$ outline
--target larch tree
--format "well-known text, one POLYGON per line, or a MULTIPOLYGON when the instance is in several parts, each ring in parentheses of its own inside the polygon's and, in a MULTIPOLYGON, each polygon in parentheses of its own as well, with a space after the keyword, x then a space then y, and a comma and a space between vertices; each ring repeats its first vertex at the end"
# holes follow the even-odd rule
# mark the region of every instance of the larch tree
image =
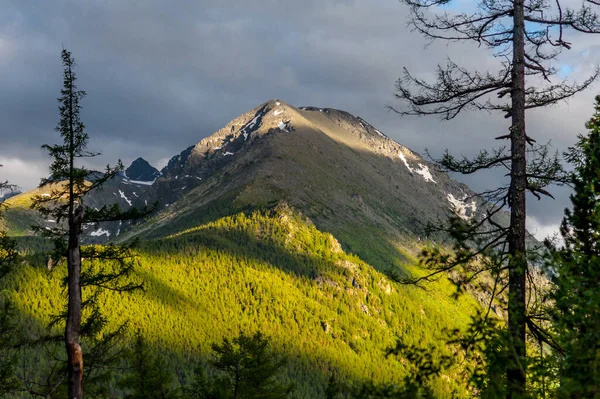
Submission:
MULTIPOLYGON (((81 159, 101 155, 87 150, 89 137, 80 116, 81 106, 80 101, 86 96, 86 92, 78 89, 74 58, 68 50, 62 49, 63 76, 63 87, 58 99, 60 119, 55 129, 61 135, 62 143, 42 146, 53 159, 49 177, 42 179, 40 186, 49 188, 50 193, 34 197, 32 206, 46 218, 51 216, 56 222, 56 227, 49 229, 37 227, 39 234, 53 239, 55 248, 52 257, 57 263, 66 258, 67 268, 67 309, 65 314, 58 315, 57 320, 65 321, 64 340, 67 358, 68 397, 79 399, 83 396, 84 356, 80 340, 82 335, 91 336, 98 333, 106 323, 95 300, 96 296, 92 293, 86 299, 82 295, 82 288, 89 287, 125 291, 140 288, 139 284, 122 279, 130 274, 136 263, 130 246, 80 246, 84 225, 137 218, 146 214, 148 210, 140 211, 134 208, 122 212, 117 204, 96 209, 85 205, 86 195, 97 189, 123 169, 120 160, 115 167, 107 166, 104 173, 93 172, 80 164, 81 159), (82 269, 82 257, 89 263, 99 259, 100 265, 82 269), (85 307, 89 308, 88 317, 81 316, 85 307)), ((114 334, 105 334, 114 338, 114 334)), ((99 342, 100 347, 106 343, 99 342)))
POLYGON ((552 196, 545 187, 554 182, 564 182, 564 174, 558 158, 549 154, 547 146, 538 146, 526 130, 526 111, 555 104, 582 91, 599 77, 598 69, 580 83, 556 79, 557 70, 552 64, 563 51, 571 49, 572 44, 566 40, 567 31, 595 34, 600 32, 600 19, 595 10, 600 4, 597 0, 585 0, 581 8, 572 9, 559 0, 481 0, 464 12, 438 9, 449 4, 451 0, 400 0, 410 8, 410 25, 427 39, 455 42, 469 41, 490 50, 498 61, 496 72, 471 70, 450 60, 444 65, 438 65, 435 79, 431 82, 418 78, 406 69, 397 83, 397 97, 404 105, 392 109, 403 115, 432 115, 448 121, 465 111, 497 111, 512 121, 507 134, 498 134, 497 140, 508 140, 510 145, 489 151, 481 151, 474 159, 452 157, 447 151, 438 162, 447 171, 469 174, 496 168, 505 169, 509 179, 509 184, 480 194, 489 202, 482 220, 473 220, 469 223, 452 223, 446 231, 461 243, 455 256, 429 256, 428 268, 434 269, 420 281, 461 266, 466 273, 462 283, 469 282, 486 268, 497 276, 492 297, 508 288, 508 351, 512 354, 506 364, 507 398, 525 398, 527 386, 527 331, 541 338, 547 336, 527 310, 528 250, 526 246, 526 196, 528 192, 539 198, 543 195, 552 196), (507 227, 498 223, 497 216, 507 205, 510 209, 510 222, 507 227), (476 262, 481 256, 493 252, 497 257, 495 262, 476 262), (508 275, 505 285, 502 275, 508 275))
POLYGON ((586 398, 594 398, 600 396, 600 314, 600 122, 600 96, 596 96, 595 115, 585 124, 590 133, 585 136, 580 136, 577 144, 567 152, 567 158, 575 167, 572 177, 574 192, 571 196, 572 208, 565 211, 565 216, 560 230, 564 241, 564 246, 553 251, 548 265, 555 284, 551 295, 554 304, 553 323, 558 341, 562 348, 563 360, 559 369, 559 397, 586 398))

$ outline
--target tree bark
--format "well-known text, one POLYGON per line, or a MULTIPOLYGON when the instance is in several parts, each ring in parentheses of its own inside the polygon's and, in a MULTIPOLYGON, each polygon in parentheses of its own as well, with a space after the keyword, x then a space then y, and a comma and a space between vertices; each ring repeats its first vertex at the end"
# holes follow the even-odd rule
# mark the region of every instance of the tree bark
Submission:
POLYGON ((507 398, 511 399, 524 398, 526 391, 526 348, 525 344, 526 308, 525 294, 526 258, 525 254, 526 176, 526 137, 525 114, 525 79, 524 0, 514 0, 514 11, 513 20, 514 26, 513 49, 512 82, 511 98, 512 102, 511 151, 512 158, 511 173, 511 184, 509 196, 511 211, 511 217, 509 233, 509 286, 508 323, 510 360, 507 365, 507 375, 508 389, 507 398))
POLYGON ((81 320, 81 314, 82 298, 80 280, 81 271, 80 238, 84 213, 84 208, 80 204, 75 210, 73 216, 69 221, 68 264, 68 309, 66 326, 65 331, 65 341, 68 360, 68 373, 69 399, 81 399, 83 395, 83 357, 79 339, 81 320))

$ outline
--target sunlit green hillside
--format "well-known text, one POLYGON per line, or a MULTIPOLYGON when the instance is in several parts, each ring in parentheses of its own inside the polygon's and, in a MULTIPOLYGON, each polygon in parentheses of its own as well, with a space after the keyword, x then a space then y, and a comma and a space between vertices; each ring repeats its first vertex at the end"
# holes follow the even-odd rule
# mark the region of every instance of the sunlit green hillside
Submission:
MULTIPOLYGON (((130 336, 139 327, 160 354, 168 359, 179 385, 188 383, 195 364, 206 359, 211 343, 236 335, 241 331, 252 332, 259 330, 272 338, 274 348, 290 356, 284 379, 296 381, 295 398, 321 398, 330 372, 347 382, 400 382, 406 369, 402 359, 384 357, 385 349, 394 344, 397 335, 409 343, 436 343, 444 328, 464 326, 468 320, 468 312, 477 305, 466 296, 457 302, 449 298, 453 288, 446 280, 428 285, 427 290, 390 283, 385 276, 356 256, 344 252, 338 242, 331 234, 318 231, 310 222, 283 204, 271 211, 235 214, 158 240, 142 242, 139 248, 140 267, 135 278, 144 281, 145 290, 129 294, 106 292, 102 294, 101 303, 112 327, 128 321, 130 336)), ((32 261, 19 267, 4 284, 7 291, 17 305, 24 330, 32 334, 62 308, 64 299, 60 283, 66 271, 61 266, 50 273, 45 266, 32 261)), ((437 395, 447 398, 454 385, 452 376, 443 376, 434 383, 437 395)), ((32 368, 42 369, 50 364, 48 352, 39 352, 32 368)), ((33 370, 31 375, 41 375, 41 371, 33 370)))

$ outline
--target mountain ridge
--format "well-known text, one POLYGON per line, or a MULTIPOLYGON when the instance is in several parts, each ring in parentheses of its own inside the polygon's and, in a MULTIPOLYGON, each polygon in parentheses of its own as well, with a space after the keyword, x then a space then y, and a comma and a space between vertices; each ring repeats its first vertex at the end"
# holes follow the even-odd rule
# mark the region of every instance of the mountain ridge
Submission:
MULTIPOLYGON (((240 191, 231 199, 241 207, 245 205, 264 205, 284 199, 318 222, 324 222, 328 217, 317 213, 337 213, 330 206, 328 210, 310 209, 312 203, 340 202, 342 196, 357 203, 348 208, 369 215, 385 213, 387 205, 373 197, 373 193, 387 185, 395 186, 386 196, 389 202, 409 200, 410 206, 406 213, 413 219, 434 220, 423 216, 432 210, 419 203, 428 201, 417 197, 435 197, 434 217, 443 217, 451 210, 465 218, 471 217, 477 212, 480 201, 463 183, 456 182, 418 154, 393 140, 367 122, 346 112, 328 108, 305 107, 295 108, 279 100, 271 100, 234 119, 222 128, 172 158, 155 185, 163 204, 164 218, 177 218, 176 212, 188 213, 192 201, 197 205, 212 194, 217 197, 231 186, 236 186, 240 191), (329 169, 343 175, 339 184, 356 187, 356 178, 379 181, 369 187, 358 187, 345 193, 337 193, 334 198, 313 198, 315 190, 330 188, 312 177, 321 174, 324 179, 338 180, 334 173, 321 173, 329 169), (189 194, 195 199, 173 209, 170 204, 189 194), (400 188, 418 191, 412 196, 400 188), (226 182, 222 174, 227 174, 233 181, 226 182)), ((408 225, 405 215, 404 221, 391 223, 394 228, 407 229, 417 240, 424 229, 417 224, 408 225)), ((390 224, 383 219, 379 224, 390 224)))
MULTIPOLYGON (((259 207, 268 207, 283 200, 304 213, 321 228, 342 235, 353 228, 360 228, 366 235, 370 229, 385 232, 394 246, 400 243, 407 248, 415 248, 415 243, 424 238, 424 226, 453 212, 465 219, 475 217, 485 208, 483 202, 467 186, 452 179, 418 154, 393 140, 368 122, 347 112, 330 108, 295 107, 275 98, 260 105, 228 122, 225 126, 174 156, 160 172, 141 158, 136 159, 127 170, 110 181, 101 192, 94 192, 86 200, 91 207, 115 202, 124 208, 141 207, 158 202, 158 211, 147 221, 102 224, 85 228, 90 233, 86 242, 102 242, 132 238, 157 237, 190 227, 206 216, 208 208, 221 208, 220 216, 226 216, 227 212, 259 207)), ((30 194, 24 193, 11 201, 17 204, 30 194)), ((21 234, 29 234, 25 226, 18 226, 21 234)), ((8 227, 14 219, 8 213, 8 227)))

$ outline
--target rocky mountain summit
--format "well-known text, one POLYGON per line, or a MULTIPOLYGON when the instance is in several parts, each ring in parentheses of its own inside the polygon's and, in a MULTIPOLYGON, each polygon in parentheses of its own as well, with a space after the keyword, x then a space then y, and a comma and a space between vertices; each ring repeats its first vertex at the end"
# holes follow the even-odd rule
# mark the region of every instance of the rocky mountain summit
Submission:
POLYGON ((235 210, 269 207, 283 200, 310 218, 318 227, 343 237, 362 232, 377 245, 411 245, 424 237, 424 227, 427 222, 434 222, 452 212, 465 219, 476 217, 486 210, 483 202, 467 186, 452 179, 418 154, 393 140, 362 118, 337 109, 310 107, 295 107, 276 99, 267 102, 239 116, 211 135, 172 158, 152 187, 154 196, 159 202, 160 211, 150 223, 138 227, 126 236, 157 237, 191 227, 209 217, 223 216, 235 210))
POLYGON ((148 163, 145 159, 140 157, 135 160, 132 163, 125 171, 125 177, 135 181, 153 182, 157 178, 160 176, 160 172, 155 168, 148 163))

